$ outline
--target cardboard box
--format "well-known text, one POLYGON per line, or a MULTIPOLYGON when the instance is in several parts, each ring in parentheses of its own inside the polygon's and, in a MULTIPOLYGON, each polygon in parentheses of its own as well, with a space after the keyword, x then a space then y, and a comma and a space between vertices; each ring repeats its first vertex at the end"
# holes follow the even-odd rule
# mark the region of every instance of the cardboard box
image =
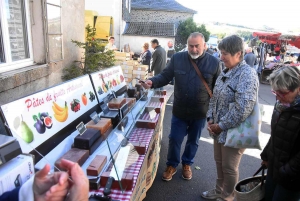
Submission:
POLYGON ((16 157, 12 159, 0 167, 0 195, 1 195, 5 192, 10 191, 17 187, 21 186, 23 184, 28 180, 35 174, 34 169, 34 162, 33 155, 21 154, 16 157))
POLYGON ((128 57, 129 58, 130 57, 130 53, 124 52, 114 51, 114 55, 120 57, 128 57))
POLYGON ((132 78, 126 78, 125 76, 125 82, 130 83, 132 80, 132 78))
POLYGON ((129 65, 134 66, 138 65, 138 62, 135 60, 126 60, 128 61, 124 61, 123 64, 124 65, 129 65))
POLYGON ((131 75, 135 78, 139 78, 139 79, 143 80, 147 79, 147 74, 145 75, 139 75, 141 74, 138 75, 136 74, 131 75))
POLYGON ((140 71, 147 71, 149 67, 148 65, 136 65, 138 66, 134 66, 133 70, 140 71))
POLYGON ((121 65, 123 65, 123 61, 115 61, 114 65, 116 66, 121 65))
POLYGON ((129 57, 125 57, 115 56, 115 60, 126 61, 126 60, 130 60, 130 58, 129 57))
POLYGON ((145 71, 133 70, 132 74, 137 75, 147 75, 147 71, 145 71))
POLYGON ((125 78, 133 78, 133 75, 131 74, 123 74, 125 78))
POLYGON ((125 74, 132 74, 133 71, 129 69, 122 69, 124 75, 125 74))
POLYGON ((121 65, 122 70, 126 70, 131 71, 133 70, 133 66, 129 65, 121 65))

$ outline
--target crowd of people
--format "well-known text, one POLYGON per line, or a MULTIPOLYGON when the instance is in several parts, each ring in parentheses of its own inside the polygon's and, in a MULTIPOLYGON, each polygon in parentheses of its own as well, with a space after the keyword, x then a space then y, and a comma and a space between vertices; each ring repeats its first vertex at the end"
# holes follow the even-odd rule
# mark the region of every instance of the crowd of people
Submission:
MULTIPOLYGON (((225 37, 218 45, 218 50, 212 49, 212 54, 209 53, 204 36, 197 32, 190 34, 187 40, 187 51, 175 53, 173 48, 174 44, 170 41, 168 46, 172 53, 168 54, 159 44, 158 40, 154 39, 150 42, 154 52, 149 51, 149 43, 144 43, 139 61, 143 64, 149 66, 149 72, 154 71, 154 77, 148 79, 141 83, 144 88, 160 88, 175 80, 174 98, 167 156, 166 168, 162 175, 163 181, 170 181, 177 171, 178 165, 182 165, 181 172, 182 178, 186 180, 192 180, 192 166, 199 144, 199 140, 203 129, 207 123, 207 129, 214 141, 213 146, 216 169, 216 176, 215 187, 199 194, 204 198, 220 201, 234 201, 234 187, 239 179, 239 164, 245 150, 244 148, 235 148, 224 146, 226 140, 228 129, 238 127, 252 112, 258 96, 259 83, 256 71, 254 67, 256 59, 250 47, 245 50, 243 39, 236 35, 225 37), (183 153, 179 154, 185 137, 187 137, 183 153), (219 55, 214 55, 216 51, 219 55)), ((265 189, 265 201, 300 201, 300 123, 300 71, 296 67, 285 66, 275 71, 268 77, 272 91, 277 100, 274 109, 271 122, 271 133, 269 141, 261 153, 262 165, 268 168, 265 189)), ((35 175, 33 179, 25 183, 22 187, 3 194, 0 198, 1 201, 19 200, 57 200, 84 201, 88 200, 89 184, 87 177, 78 164, 62 159, 62 166, 68 172, 57 172, 48 176, 49 168, 48 164, 35 175), (31 195, 31 199, 25 198, 31 195)))
MULTIPOLYGON (((215 187, 200 194, 203 198, 221 201, 234 201, 234 186, 238 183, 239 169, 239 164, 245 149, 224 146, 226 140, 228 129, 238 127, 252 112, 258 96, 259 83, 255 67, 257 60, 250 47, 245 50, 243 39, 236 35, 229 36, 223 39, 218 45, 217 55, 212 47, 207 48, 203 34, 195 32, 187 38, 187 51, 179 52, 173 55, 161 73, 145 81, 142 85, 146 88, 160 88, 169 83, 174 77, 175 81, 173 106, 166 167, 162 175, 163 181, 170 181, 177 170, 177 165, 182 164, 181 173, 183 179, 188 180, 192 179, 192 171, 191 166, 198 148, 201 132, 206 123, 209 132, 214 140, 214 158, 217 170, 215 187), (183 153, 180 155, 181 146, 186 135, 187 137, 183 153), (205 80, 197 76, 197 72, 194 68, 198 68, 205 80), (210 98, 210 91, 214 92, 210 98)), ((272 73, 269 77, 273 94, 277 97, 272 118, 270 139, 267 145, 261 153, 262 164, 268 168, 265 189, 265 201, 300 201, 300 149, 298 145, 300 141, 300 72, 296 67, 285 66, 272 73)))

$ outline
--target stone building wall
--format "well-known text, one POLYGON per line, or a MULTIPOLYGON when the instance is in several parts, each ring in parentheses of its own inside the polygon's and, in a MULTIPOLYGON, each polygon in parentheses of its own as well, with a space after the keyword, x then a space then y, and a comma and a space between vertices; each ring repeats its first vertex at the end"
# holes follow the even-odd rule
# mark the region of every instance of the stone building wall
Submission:
POLYGON ((163 11, 159 11, 139 10, 134 10, 132 9, 130 14, 131 16, 130 22, 154 22, 169 23, 173 23, 177 24, 180 22, 178 21, 183 21, 190 17, 193 17, 193 14, 189 13, 173 12, 163 11))

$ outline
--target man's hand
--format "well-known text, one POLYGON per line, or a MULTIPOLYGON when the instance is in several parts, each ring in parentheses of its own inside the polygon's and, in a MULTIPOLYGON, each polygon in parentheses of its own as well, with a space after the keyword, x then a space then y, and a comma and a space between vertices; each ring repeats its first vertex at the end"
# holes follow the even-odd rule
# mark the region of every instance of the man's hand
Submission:
POLYGON ((147 80, 143 82, 146 82, 144 83, 143 83, 139 81, 139 84, 140 82, 142 86, 146 89, 148 89, 152 87, 152 81, 151 80, 147 80))
POLYGON ((64 169, 68 170, 69 174, 71 177, 73 181, 70 188, 69 189, 69 194, 67 198, 67 201, 88 201, 89 195, 89 182, 87 177, 81 168, 78 164, 68 160, 62 159, 61 161, 61 165, 64 169))
POLYGON ((37 172, 35 175, 33 186, 33 190, 35 201, 60 201, 64 200, 66 195, 68 191, 68 185, 69 187, 68 179, 69 175, 65 172, 56 172, 53 174, 48 175, 50 168, 51 167, 47 164, 44 168, 37 172))

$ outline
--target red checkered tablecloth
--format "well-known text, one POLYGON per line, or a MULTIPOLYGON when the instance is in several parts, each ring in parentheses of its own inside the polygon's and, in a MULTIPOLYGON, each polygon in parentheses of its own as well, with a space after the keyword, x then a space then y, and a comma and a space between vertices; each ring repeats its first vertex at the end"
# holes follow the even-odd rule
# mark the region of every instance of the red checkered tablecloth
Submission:
POLYGON ((150 102, 149 102, 148 106, 152 107, 156 107, 161 108, 163 103, 161 102, 156 101, 152 101, 150 102))
MULTIPOLYGON (((112 199, 125 201, 129 201, 132 195, 139 173, 145 157, 145 155, 132 154, 130 153, 128 157, 124 172, 125 173, 129 173, 133 174, 134 178, 133 185, 133 189, 127 189, 123 192, 120 190, 111 190, 111 192, 110 196, 112 199)), ((148 150, 148 146, 151 140, 152 136, 154 132, 154 129, 138 128, 134 128, 131 133, 129 140, 129 142, 138 142, 145 143, 146 145, 146 150, 148 150)), ((93 192, 102 194, 104 188, 102 186, 99 190, 93 192)))

